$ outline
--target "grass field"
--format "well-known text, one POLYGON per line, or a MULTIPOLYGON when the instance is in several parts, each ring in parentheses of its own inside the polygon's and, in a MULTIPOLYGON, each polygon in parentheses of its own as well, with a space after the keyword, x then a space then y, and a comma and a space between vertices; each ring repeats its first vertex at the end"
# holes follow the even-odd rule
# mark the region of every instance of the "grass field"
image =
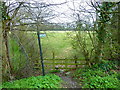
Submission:
MULTIPOLYGON (((75 53, 76 55, 76 51, 74 51, 72 47, 73 47, 72 44, 73 42, 74 44, 73 38, 76 34, 76 32, 74 31, 44 31, 46 32, 41 31, 40 33, 45 33, 46 35, 46 37, 41 37, 42 48, 43 52, 43 57, 48 59, 52 59, 53 57, 56 58, 64 59, 67 58, 73 58, 74 56, 75 53)), ((89 46, 87 46, 88 49, 92 46, 88 44, 91 44, 91 42, 87 31, 82 31, 80 32, 81 34, 81 39, 85 39, 85 40, 89 46)), ((35 43, 39 42, 37 40, 37 36, 36 32, 27 32, 30 34, 27 36, 32 38, 33 37, 35 41, 35 37, 36 39, 35 43)), ((83 58, 83 55, 81 54, 79 54, 80 58, 83 58)), ((36 47, 38 47, 37 45, 36 47)))
MULTIPOLYGON (((46 35, 46 37, 41 37, 42 48, 43 52, 43 57, 47 59, 53 59, 51 58, 62 59, 72 59, 76 53, 76 51, 74 51, 72 47, 73 47, 72 44, 73 42, 74 44, 73 38, 70 38, 76 35, 76 32, 72 31, 44 31, 46 32, 41 31, 40 33, 45 33, 46 35)), ((26 45, 33 44, 32 48, 33 47, 35 49, 39 49, 38 46, 38 40, 36 32, 26 32, 28 33, 23 34, 25 35, 21 34, 22 42, 24 43, 25 47, 30 47, 28 46, 26 45), (27 38, 29 39, 26 39, 27 38)), ((87 32, 83 31, 81 31, 82 38, 85 39, 86 43, 87 41, 87 44, 91 43, 88 35, 87 32)), ((82 54, 80 52, 79 54, 80 58, 82 59, 84 58, 82 54)), ((88 48, 92 47, 90 46, 90 44, 88 48)), ((28 50, 31 52, 30 50, 32 49, 28 50)), ((32 54, 34 54, 33 52, 32 54)), ((14 46, 15 48, 15 45, 14 46)))
MULTIPOLYGON (((73 50, 73 45, 72 45, 76 39, 74 39, 72 38, 76 36, 76 32, 68 31, 44 31, 46 32, 41 31, 40 33, 46 33, 46 37, 41 37, 41 41, 43 54, 43 59, 52 59, 53 61, 53 57, 55 59, 64 59, 63 63, 71 63, 69 67, 71 67, 71 64, 74 64, 76 59, 75 56, 75 55, 79 56, 76 58, 82 60, 86 58, 83 56, 82 49, 78 48, 78 50, 77 52, 74 48, 73 50), (65 60, 69 60, 68 62, 65 60), (71 62, 70 60, 68 59, 71 59, 71 62)), ((16 74, 19 71, 23 70, 24 67, 31 66, 31 68, 37 67, 41 67, 40 65, 36 65, 36 63, 40 63, 40 58, 38 42, 38 38, 36 32, 23 32, 15 31, 17 32, 13 32, 19 37, 20 40, 17 39, 16 37, 12 36, 12 32, 11 35, 11 36, 9 40, 10 46, 10 55, 11 61, 13 65, 14 69, 14 73, 16 70, 16 74), (20 45, 21 42, 22 46, 20 45), (20 43, 18 42, 20 41, 20 43)), ((91 48, 89 36, 88 36, 87 32, 81 31, 81 40, 84 38, 88 45, 87 46, 88 49, 91 48)), ((49 70, 51 66, 56 66, 52 64, 54 62, 48 60, 49 61, 45 61, 45 63, 50 63, 48 65, 49 70)), ((54 63, 62 63, 62 62, 61 60, 57 61, 54 63)), ((32 74, 32 71, 31 72, 32 74)))
POLYGON ((67 37, 67 33, 69 32, 65 32, 61 31, 59 32, 46 32, 46 34, 47 36, 42 38, 42 40, 43 54, 44 58, 54 58, 52 57, 59 58, 63 58, 61 59, 68 58, 72 58, 70 57, 72 54, 72 52, 71 39, 67 37))
MULTIPOLYGON (((76 53, 76 51, 74 51, 72 47, 73 47, 72 44, 73 42, 74 44, 73 38, 76 34, 76 32, 72 31, 46 31, 48 32, 44 32, 46 33, 46 37, 42 37, 41 39, 42 43, 43 53, 44 58, 54 58, 52 57, 64 59, 67 58, 73 58, 76 53)), ((89 37, 88 32, 81 31, 81 35, 82 37, 80 38, 84 38, 87 43, 88 46, 87 47, 89 50, 91 47, 91 42, 89 37)), ((81 59, 85 59, 84 58, 82 54, 79 54, 79 56, 81 59)), ((41 33, 43 33, 42 31, 41 33)))

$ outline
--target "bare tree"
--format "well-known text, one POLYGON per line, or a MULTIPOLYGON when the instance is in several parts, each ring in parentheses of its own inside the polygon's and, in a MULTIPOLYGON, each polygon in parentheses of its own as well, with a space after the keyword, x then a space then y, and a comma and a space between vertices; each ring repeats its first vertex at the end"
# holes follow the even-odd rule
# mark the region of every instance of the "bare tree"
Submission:
POLYGON ((1 5, 2 17, 2 26, 3 38, 4 42, 3 42, 5 45, 6 59, 7 64, 9 68, 10 73, 9 71, 9 73, 12 75, 13 72, 12 71, 13 68, 10 62, 9 50, 8 39, 8 33, 10 30, 11 21, 13 20, 21 6, 23 5, 23 2, 18 2, 12 3, 8 5, 7 6, 7 2, 1 1, 0 0, 1 5), (13 10, 9 10, 10 7, 14 5, 15 4, 19 4, 14 8, 11 9, 13 10))
MULTIPOLYGON (((26 30, 27 27, 28 29, 32 27, 34 28, 32 29, 36 29, 36 25, 40 26, 38 27, 40 28, 44 27, 44 24, 42 23, 47 23, 48 20, 53 18, 57 15, 53 14, 52 13, 52 9, 51 9, 48 7, 64 4, 67 2, 55 4, 48 4, 41 2, 40 3, 38 2, 28 3, 30 2, 25 2, 9 1, 0 1, 1 8, 2 14, 2 25, 3 41, 4 41, 3 44, 5 51, 3 53, 4 55, 2 55, 3 57, 4 66, 9 70, 10 78, 11 80, 14 77, 13 74, 14 73, 13 70, 14 67, 12 66, 9 53, 8 34, 14 29, 18 29, 17 30, 24 28, 26 30), (31 23, 28 22, 33 22, 31 23), (3 56, 5 55, 5 57, 3 56)), ((23 46, 21 42, 19 44, 22 49, 23 49, 26 54, 27 52, 23 46)), ((18 41, 20 40, 17 37, 18 41)))

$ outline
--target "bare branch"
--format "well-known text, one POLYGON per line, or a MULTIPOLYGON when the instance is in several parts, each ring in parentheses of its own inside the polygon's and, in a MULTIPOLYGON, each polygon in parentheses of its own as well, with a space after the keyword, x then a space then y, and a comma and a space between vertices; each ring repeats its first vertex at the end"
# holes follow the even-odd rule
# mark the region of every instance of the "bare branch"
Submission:
POLYGON ((22 4, 23 6, 24 2, 19 2, 20 4, 19 5, 15 10, 11 18, 12 20, 16 15, 21 6, 22 4))

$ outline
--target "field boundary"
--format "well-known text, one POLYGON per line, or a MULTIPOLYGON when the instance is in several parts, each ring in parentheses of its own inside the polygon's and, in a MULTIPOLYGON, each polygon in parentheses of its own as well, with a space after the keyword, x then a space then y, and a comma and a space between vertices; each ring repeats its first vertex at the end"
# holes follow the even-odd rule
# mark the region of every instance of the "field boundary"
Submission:
MULTIPOLYGON (((44 63, 45 69, 50 70, 55 70, 56 68, 59 69, 67 69, 65 70, 71 69, 75 69, 79 67, 82 67, 83 65, 87 65, 86 64, 85 60, 81 59, 44 59, 44 63)), ((41 63, 35 63, 36 66, 33 68, 41 69, 41 63)))

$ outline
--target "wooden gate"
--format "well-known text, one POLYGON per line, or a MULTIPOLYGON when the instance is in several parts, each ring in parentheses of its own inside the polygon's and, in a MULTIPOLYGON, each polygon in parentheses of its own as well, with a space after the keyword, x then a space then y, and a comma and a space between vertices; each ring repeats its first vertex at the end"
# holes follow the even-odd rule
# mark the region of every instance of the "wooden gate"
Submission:
MULTIPOLYGON (((85 64, 85 60, 77 59, 44 59, 44 62, 45 70, 49 71, 50 70, 55 70, 56 68, 59 69, 64 69, 66 71, 67 70, 79 68, 84 66, 85 64)), ((35 69, 36 68, 42 69, 41 68, 41 63, 35 63, 36 65, 35 69), (38 65, 39 65, 39 66, 38 67, 38 65)))

